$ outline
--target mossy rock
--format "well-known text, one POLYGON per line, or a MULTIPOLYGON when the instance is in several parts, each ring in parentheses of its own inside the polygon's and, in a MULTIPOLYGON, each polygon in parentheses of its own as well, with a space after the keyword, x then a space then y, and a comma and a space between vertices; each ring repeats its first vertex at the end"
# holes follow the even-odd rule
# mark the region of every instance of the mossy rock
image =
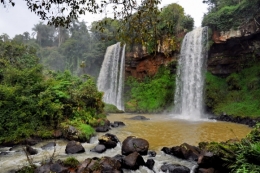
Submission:
POLYGON ((118 109, 115 105, 109 104, 105 104, 104 111, 106 113, 124 113, 124 111, 118 109))

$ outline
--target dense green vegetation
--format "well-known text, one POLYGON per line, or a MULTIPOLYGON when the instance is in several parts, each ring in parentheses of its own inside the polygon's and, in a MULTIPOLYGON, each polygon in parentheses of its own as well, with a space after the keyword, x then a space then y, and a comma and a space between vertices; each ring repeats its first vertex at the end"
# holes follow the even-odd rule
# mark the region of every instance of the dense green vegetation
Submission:
POLYGON ((212 109, 213 113, 219 115, 225 112, 227 115, 240 116, 259 117, 260 115, 260 69, 259 62, 255 64, 250 66, 246 68, 239 72, 230 74, 228 77, 224 78, 218 77, 211 74, 207 72, 206 79, 206 105, 212 109))
POLYGON ((171 105, 172 105, 174 97, 175 79, 175 75, 171 74, 169 68, 165 67, 161 67, 156 75, 152 77, 148 77, 146 78, 142 81, 138 81, 138 80, 130 77, 126 82, 126 90, 127 88, 125 99, 126 108, 125 108, 127 112, 156 113, 164 111, 171 105))
POLYGON ((32 136, 39 136, 44 138, 48 138, 52 137, 52 131, 68 124, 73 125, 81 131, 85 138, 89 138, 95 131, 87 125, 97 125, 97 119, 101 118, 103 110, 102 93, 98 92, 95 84, 91 78, 87 76, 81 78, 72 76, 70 72, 66 71, 62 73, 58 72, 46 71, 44 75, 42 67, 38 62, 40 60, 37 58, 35 49, 25 45, 12 41, 0 41, 0 95, 1 99, 0 104, 0 129, 1 133, 0 142, 18 142, 23 139, 32 136))
MULTIPOLYGON (((218 142, 209 142, 211 143, 203 142, 199 143, 199 145, 201 149, 205 149, 212 152, 216 155, 220 157, 220 161, 218 161, 221 167, 226 168, 224 172, 239 173, 256 173, 260 172, 260 141, 259 143, 260 137, 260 124, 259 124, 255 126, 255 127, 247 136, 240 141, 240 140, 236 139, 230 140, 226 142, 216 143, 218 142)), ((234 137, 236 137, 235 131, 234 133, 234 137)))
POLYGON ((222 31, 226 31, 232 29, 236 29, 249 19, 253 19, 255 15, 259 13, 260 2, 257 0, 204 0, 203 2, 208 4, 209 6, 208 10, 209 10, 207 14, 204 16, 202 24, 204 26, 209 26, 210 28, 222 31))

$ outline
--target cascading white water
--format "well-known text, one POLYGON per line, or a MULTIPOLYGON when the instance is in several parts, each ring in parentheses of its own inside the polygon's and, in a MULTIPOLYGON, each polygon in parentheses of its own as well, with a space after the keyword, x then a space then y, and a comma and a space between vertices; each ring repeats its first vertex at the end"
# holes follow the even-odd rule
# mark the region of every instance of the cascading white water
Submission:
POLYGON ((202 28, 197 28, 190 32, 186 34, 182 43, 180 58, 178 61, 178 66, 176 82, 176 86, 175 97, 174 101, 175 105, 174 112, 178 114, 179 118, 194 120, 200 119, 203 113, 203 109, 204 105, 203 100, 204 75, 206 70, 207 50, 206 52, 207 36, 207 26, 202 28))
POLYGON ((125 66, 125 44, 122 48, 120 43, 119 43, 112 45, 107 48, 105 56, 102 65, 99 75, 97 84, 98 86, 98 90, 104 92, 103 101, 106 103, 115 105, 119 110, 124 110, 123 93, 124 69, 125 69, 124 64, 125 66))

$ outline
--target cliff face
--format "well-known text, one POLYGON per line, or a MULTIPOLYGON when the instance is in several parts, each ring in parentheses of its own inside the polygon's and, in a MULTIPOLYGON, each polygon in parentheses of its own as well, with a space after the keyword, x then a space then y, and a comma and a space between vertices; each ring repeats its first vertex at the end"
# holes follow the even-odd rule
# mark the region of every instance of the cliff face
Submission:
POLYGON ((249 62, 255 62, 260 60, 260 15, 250 20, 246 23, 242 25, 238 30, 232 30, 224 32, 214 31, 212 36, 213 44, 210 49, 209 53, 208 66, 208 70, 213 74, 221 76, 225 76, 235 72, 239 71, 247 66, 249 62))
MULTIPOLYGON (((215 75, 222 76, 226 76, 232 73, 237 72, 246 67, 247 67, 250 62, 260 62, 260 14, 254 18, 241 25, 241 26, 238 30, 222 31, 213 31, 212 38, 213 43, 210 48, 209 52, 208 61, 208 71, 215 75)), ((126 54, 126 77, 131 76, 139 79, 156 74, 160 66, 169 64, 171 62, 177 62, 178 52, 174 53, 169 53, 169 48, 168 44, 162 44, 158 49, 158 53, 152 55, 148 54, 144 48, 138 49, 132 52, 126 54)), ((172 67, 176 69, 176 66, 172 67)), ((184 37, 184 34, 181 36, 184 37)))
POLYGON ((152 76, 156 74, 158 70, 161 65, 166 65, 173 61, 176 61, 176 57, 174 55, 170 56, 165 56, 165 54, 163 53, 159 53, 152 55, 144 54, 146 55, 135 57, 135 59, 132 53, 128 53, 126 56, 126 77, 132 76, 138 79, 142 79, 146 76, 152 76))
MULTIPOLYGON (((136 47, 134 51, 126 53, 126 65, 125 63, 126 69, 125 67, 126 78, 130 76, 134 76, 133 77, 138 79, 142 79, 147 76, 151 76, 155 75, 158 71, 159 67, 163 65, 165 66, 172 62, 176 62, 177 60, 178 53, 177 53, 171 50, 175 49, 179 50, 180 44, 172 44, 172 40, 170 39, 162 39, 164 40, 160 42, 163 44, 159 44, 157 52, 153 54, 149 54, 145 48, 144 47, 140 48, 136 47)), ((176 65, 174 65, 173 69, 175 69, 176 65)))

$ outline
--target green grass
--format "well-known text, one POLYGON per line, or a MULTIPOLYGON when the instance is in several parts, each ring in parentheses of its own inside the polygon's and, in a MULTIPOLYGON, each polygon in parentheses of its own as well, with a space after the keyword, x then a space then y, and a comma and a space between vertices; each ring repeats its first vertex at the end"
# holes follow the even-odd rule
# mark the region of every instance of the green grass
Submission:
POLYGON ((212 109, 213 113, 219 115, 224 112, 228 115, 246 117, 250 117, 254 118, 256 117, 260 117, 260 64, 255 64, 250 67, 246 68, 239 72, 230 74, 227 78, 221 78, 213 75, 207 72, 206 79, 206 105, 212 109))

